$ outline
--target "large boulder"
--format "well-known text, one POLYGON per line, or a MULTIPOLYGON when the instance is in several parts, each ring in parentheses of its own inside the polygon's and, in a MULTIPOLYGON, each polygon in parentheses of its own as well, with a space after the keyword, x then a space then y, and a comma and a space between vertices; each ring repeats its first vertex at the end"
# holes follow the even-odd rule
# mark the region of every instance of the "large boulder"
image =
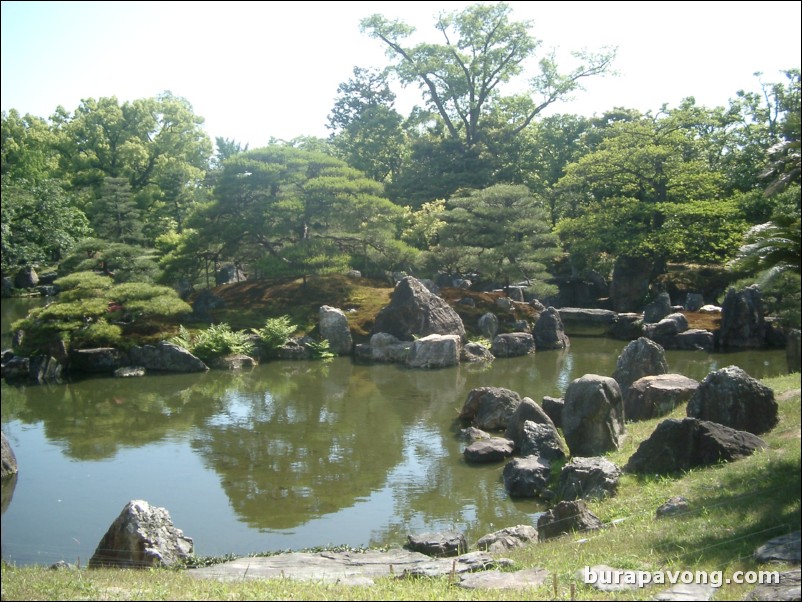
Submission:
POLYGON ((679 374, 662 374, 651 376, 646 376, 635 381, 624 394, 625 419, 629 421, 645 420, 661 416, 669 413, 676 407, 689 401, 699 386, 699 382, 679 374))
POLYGON ((456 335, 442 335, 432 334, 413 341, 406 361, 407 365, 414 368, 441 368, 458 365, 460 358, 460 337, 456 335))
POLYGON ((767 387, 736 366, 730 366, 710 373, 704 378, 689 401, 686 412, 686 416, 719 423, 737 430, 742 430, 755 434, 762 434, 772 429, 778 422, 778 405, 774 398, 774 391, 767 387))
POLYGON ((154 507, 144 500, 132 500, 125 507, 101 540, 89 562, 89 568, 111 567, 142 568, 169 567, 188 559, 193 554, 193 540, 185 536, 181 530, 174 527, 168 511, 164 508, 154 507))
POLYGON ((688 330, 689 324, 687 319, 684 314, 678 312, 667 315, 654 324, 644 324, 643 331, 644 336, 659 343, 664 339, 669 339, 688 330))
POLYGON ((407 538, 408 542, 406 547, 411 550, 417 552, 430 556, 439 557, 448 557, 457 556, 468 551, 468 546, 464 534, 457 532, 450 531, 448 532, 429 532, 418 534, 408 534, 407 538))
POLYGON ((590 511, 582 500, 574 500, 572 501, 561 501, 553 508, 540 516, 537 523, 538 535, 540 541, 552 538, 575 531, 583 532, 602 528, 603 522, 590 511))
POLYGON ((692 468, 732 461, 749 456, 759 449, 767 447, 764 441, 755 435, 744 431, 740 431, 715 423, 694 418, 668 419, 660 423, 650 437, 642 442, 625 467, 625 471, 632 473, 659 474, 671 474, 686 471, 692 468))
POLYGON ((70 371, 90 373, 112 373, 126 363, 127 359, 125 353, 116 348, 106 348, 78 349, 70 351, 70 371))
POLYGON ((244 281, 247 280, 247 274, 238 266, 232 263, 222 265, 215 275, 215 282, 217 286, 244 281))
POLYGON ((557 349, 562 349, 568 347, 570 343, 559 313, 554 307, 550 307, 542 312, 535 323, 534 331, 535 347, 540 350, 557 349))
POLYGON ((548 460, 534 456, 529 456, 522 458, 515 458, 506 464, 503 471, 503 480, 505 488, 512 497, 531 498, 537 497, 547 492, 551 476, 551 466, 548 460))
POLYGON ((552 426, 527 420, 524 422, 523 429, 522 438, 518 446, 519 451, 522 456, 536 456, 551 461, 557 461, 564 460, 566 456, 565 447, 556 429, 552 426))
POLYGON ((662 292, 650 303, 645 308, 643 314, 643 319, 644 323, 649 324, 657 323, 670 314, 672 308, 669 294, 666 292, 662 292))
POLYGON ((411 348, 412 342, 408 341, 401 341, 396 337, 388 333, 377 333, 371 336, 366 358, 376 362, 391 363, 401 363, 405 362, 409 354, 411 348))
POLYGON ((477 540, 476 549, 492 553, 502 553, 512 549, 525 546, 537 542, 537 530, 530 525, 518 525, 514 527, 509 527, 486 535, 477 540))
POLYGON ((209 367, 186 349, 172 343, 162 341, 155 345, 133 346, 129 351, 130 364, 143 367, 147 370, 186 373, 207 371, 209 367))
POLYGON ((374 322, 373 333, 386 332, 402 340, 410 341, 417 337, 424 337, 431 334, 450 335, 458 335, 463 342, 467 340, 465 328, 459 315, 441 298, 431 293, 419 280, 408 276, 398 282, 392 295, 390 304, 379 311, 374 322))
POLYGON ((604 335, 610 328, 616 319, 617 315, 614 311, 602 309, 592 309, 582 308, 564 307, 559 309, 559 313, 567 335, 604 335))
POLYGON ((506 437, 514 441, 519 449, 524 437, 524 425, 528 421, 545 425, 550 429, 556 431, 555 425, 544 409, 539 406, 535 401, 528 397, 524 397, 517 406, 508 421, 505 433, 506 437))
POLYGON ((535 341, 532 334, 521 332, 507 333, 497 335, 492 342, 491 353, 496 357, 516 357, 528 355, 535 352, 535 341))
POLYGON ((27 266, 20 269, 17 273, 14 279, 14 287, 18 289, 27 289, 36 287, 39 283, 39 277, 34 268, 30 266, 27 266))
POLYGON ((508 439, 500 437, 491 437, 476 440, 466 447, 463 453, 466 462, 473 463, 484 463, 499 462, 513 455, 515 447, 512 441, 508 439))
POLYGON ((622 392, 626 392, 629 387, 637 380, 643 377, 668 373, 668 366, 664 349, 657 343, 645 337, 640 337, 627 345, 619 356, 612 377, 618 384, 622 392))
POLYGON ((556 490, 557 498, 563 500, 586 499, 601 499, 615 495, 621 474, 621 470, 613 463, 605 458, 597 457, 575 457, 562 468, 556 490))
POLYGON ((0 478, 5 479, 18 473, 18 466, 16 457, 5 434, 0 432, 1 438, 1 461, 0 478))
POLYGON ((331 352, 340 355, 346 355, 350 354, 352 350, 353 342, 347 318, 342 310, 326 305, 319 307, 319 328, 321 338, 329 341, 329 348, 331 352))
POLYGON ((487 431, 498 431, 506 429, 511 418, 521 401, 520 395, 516 392, 509 389, 497 387, 479 387, 470 391, 459 415, 460 420, 487 431))
POLYGON ((598 375, 588 374, 571 382, 566 389, 562 420, 563 433, 572 456, 596 456, 618 449, 625 430, 623 401, 619 384, 612 378, 598 375))
POLYGON ((730 288, 727 293, 721 309, 721 321, 718 333, 717 345, 722 348, 763 348, 766 344, 766 325, 761 291, 757 285, 752 285, 740 291, 730 288))
POLYGON ((495 338, 498 333, 499 327, 499 322, 497 316, 491 312, 487 312, 480 317, 478 321, 478 327, 482 336, 491 341, 495 338))

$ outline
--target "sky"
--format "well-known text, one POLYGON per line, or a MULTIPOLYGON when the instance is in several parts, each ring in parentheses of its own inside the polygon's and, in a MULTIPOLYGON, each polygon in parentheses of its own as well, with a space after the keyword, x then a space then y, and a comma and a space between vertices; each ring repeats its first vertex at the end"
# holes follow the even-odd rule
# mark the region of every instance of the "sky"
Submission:
MULTIPOLYGON (((59 105, 73 113, 83 99, 115 96, 121 102, 153 97, 167 90, 189 101, 213 141, 218 136, 257 148, 274 138, 287 140, 300 136, 328 136, 327 122, 339 85, 352 77, 354 66, 382 68, 388 64, 383 44, 358 31, 360 19, 377 13, 415 25, 420 40, 440 42, 433 24, 440 11, 458 11, 475 2, 429 1, 323 2, 44 2, 2 1, 1 109, 48 118, 59 105)), ((655 112, 664 104, 675 106, 689 95, 705 106, 725 106, 738 90, 758 91, 760 83, 784 81, 783 70, 800 67, 802 1, 759 2, 602 2, 540 2, 510 2, 515 20, 532 20, 531 33, 542 42, 541 50, 555 49, 560 64, 570 69, 570 51, 614 46, 619 49, 614 66, 619 75, 590 79, 572 102, 554 104, 544 113, 572 113, 591 116, 619 106, 655 112)), ((396 89, 398 110, 404 114, 422 99, 417 88, 396 89)))

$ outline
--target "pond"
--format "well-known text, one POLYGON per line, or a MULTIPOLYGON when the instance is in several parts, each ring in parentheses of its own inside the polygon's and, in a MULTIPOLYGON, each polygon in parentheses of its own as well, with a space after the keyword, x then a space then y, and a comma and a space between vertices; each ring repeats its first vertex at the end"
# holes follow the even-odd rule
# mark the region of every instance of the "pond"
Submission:
MULTIPOLYGON (((561 396, 571 381, 587 373, 611 375, 626 341, 572 337, 569 350, 540 352, 524 358, 498 359, 486 366, 465 365, 439 370, 412 370, 393 365, 360 365, 345 357, 327 361, 274 361, 241 372, 145 376, 137 379, 91 378, 62 384, 2 386, 2 427, 18 459, 19 473, 15 486, 3 490, 2 559, 18 565, 50 564, 61 559, 85 566, 103 535, 128 501, 139 498, 168 510, 175 526, 194 539, 196 555, 246 554, 333 545, 365 546, 404 545, 408 533, 454 529, 464 532, 470 545, 488 532, 523 523, 532 524, 544 509, 538 501, 509 498, 501 479, 503 463, 478 466, 464 463, 456 418, 470 390, 482 386, 506 387, 538 401, 545 395, 561 396)), ((758 379, 786 372, 783 350, 721 354, 667 351, 669 370, 700 380, 712 370, 736 364, 758 379)), ((26 310, 20 300, 3 300, 3 347, 8 347, 8 323, 26 310)))

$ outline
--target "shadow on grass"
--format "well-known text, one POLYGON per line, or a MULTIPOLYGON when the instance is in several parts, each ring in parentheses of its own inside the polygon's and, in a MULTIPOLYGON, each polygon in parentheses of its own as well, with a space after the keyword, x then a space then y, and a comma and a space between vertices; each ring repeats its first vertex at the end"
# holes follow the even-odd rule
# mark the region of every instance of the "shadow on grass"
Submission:
POLYGON ((686 562, 708 562, 720 566, 733 562, 751 559, 756 549, 770 539, 799 529, 802 516, 800 509, 800 475, 802 463, 797 457, 774 460, 764 469, 754 468, 749 474, 742 469, 727 470, 733 466, 722 466, 716 474, 717 486, 706 495, 701 484, 693 487, 690 511, 686 514, 670 519, 685 522, 676 524, 677 528, 669 530, 654 547, 668 556, 677 556, 686 562), (718 526, 710 527, 711 520, 718 526))

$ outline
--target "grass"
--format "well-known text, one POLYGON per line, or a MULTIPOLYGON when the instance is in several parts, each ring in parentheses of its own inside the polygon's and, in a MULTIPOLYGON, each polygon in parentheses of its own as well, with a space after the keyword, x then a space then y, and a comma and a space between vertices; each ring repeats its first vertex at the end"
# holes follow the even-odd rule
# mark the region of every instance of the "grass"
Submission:
MULTIPOLYGON (((39 566, 18 567, 2 564, 2 600, 483 600, 636 600, 649 599, 669 585, 653 585, 645 589, 611 593, 600 592, 583 583, 577 573, 585 566, 604 564, 619 568, 654 571, 721 571, 724 578, 732 577, 736 571, 791 569, 786 565, 758 565, 752 556, 756 548, 771 538, 800 529, 800 474, 801 442, 800 373, 763 380, 774 391, 780 407, 780 421, 773 431, 762 436, 768 448, 740 461, 691 471, 674 477, 624 475, 615 498, 588 503, 590 510, 609 526, 599 531, 569 535, 503 554, 514 561, 516 569, 538 567, 548 569, 550 576, 545 585, 525 591, 484 590, 473 591, 455 587, 449 577, 430 579, 381 579, 371 587, 350 587, 333 584, 307 583, 285 579, 221 582, 194 579, 182 571, 157 569, 143 571, 106 569, 55 571, 39 566), (687 514, 656 520, 655 508, 677 494, 691 502, 687 514)), ((661 419, 628 424, 628 436, 621 449, 607 456, 621 467, 661 419)), ((742 599, 754 585, 725 584, 715 593, 715 599, 742 599)), ((680 406, 671 416, 682 417, 685 409, 680 406)))

